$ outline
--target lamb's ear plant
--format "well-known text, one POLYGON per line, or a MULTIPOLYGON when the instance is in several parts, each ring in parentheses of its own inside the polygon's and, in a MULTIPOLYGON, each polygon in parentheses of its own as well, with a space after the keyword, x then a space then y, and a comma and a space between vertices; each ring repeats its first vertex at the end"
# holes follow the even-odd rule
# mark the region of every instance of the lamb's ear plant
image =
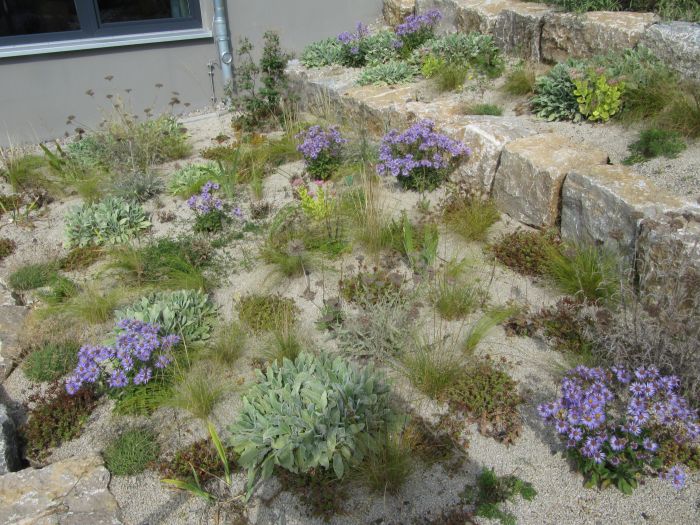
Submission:
POLYGON ((111 245, 123 243, 140 234, 151 226, 141 205, 114 197, 110 197, 94 205, 89 203, 73 209, 66 215, 65 224, 66 246, 69 248, 76 247, 111 245))
POLYGON ((257 480, 269 478, 276 466, 301 474, 314 470, 332 471, 338 479, 343 478, 353 465, 377 448, 377 439, 385 428, 391 414, 388 403, 389 390, 385 382, 371 370, 359 370, 343 359, 302 353, 294 362, 288 360, 270 365, 265 373, 258 372, 258 379, 243 398, 243 409, 235 423, 230 427, 232 448, 240 455, 239 463, 248 470, 247 499, 251 496, 257 480))

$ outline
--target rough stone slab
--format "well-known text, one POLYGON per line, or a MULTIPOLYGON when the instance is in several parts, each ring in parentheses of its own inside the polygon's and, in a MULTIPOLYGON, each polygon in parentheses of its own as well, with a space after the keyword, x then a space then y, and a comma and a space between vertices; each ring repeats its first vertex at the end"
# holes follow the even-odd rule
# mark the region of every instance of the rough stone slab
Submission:
POLYGON ((685 78, 700 81, 700 24, 688 22, 673 22, 656 24, 649 27, 642 37, 640 44, 650 49, 652 53, 685 78))
POLYGON ((656 293, 663 297, 667 297, 674 293, 679 282, 697 282, 700 277, 700 207, 682 209, 677 212, 669 212, 659 217, 642 219, 637 244, 637 270, 641 288, 650 293, 656 293))
POLYGON ((383 0, 383 15, 385 23, 391 26, 395 26, 401 23, 406 16, 414 13, 416 6, 416 0, 383 0))
POLYGON ((568 139, 559 135, 548 133, 515 140, 505 145, 496 174, 492 193, 498 208, 520 222, 536 227, 550 228, 557 223, 559 215, 561 188, 564 180, 569 172, 581 166, 587 166, 596 164, 603 165, 609 161, 606 152, 573 143, 568 139))
POLYGON ((648 27, 659 20, 658 16, 652 13, 614 12, 599 11, 581 14, 561 13, 552 13, 545 15, 541 39, 541 53, 544 60, 560 63, 568 58, 584 58, 596 55, 622 51, 637 46, 648 27))
POLYGON ((0 403, 0 476, 16 470, 20 468, 20 460, 19 456, 16 429, 14 422, 10 417, 8 413, 7 408, 4 404, 0 403))
POLYGON ((503 147, 511 141, 535 134, 534 130, 530 128, 522 121, 517 118, 481 116, 466 116, 441 125, 440 128, 453 139, 461 140, 472 149, 472 155, 460 165, 453 176, 454 179, 470 181, 486 194, 490 193, 503 147))
POLYGON ((627 167, 620 165, 607 165, 603 166, 583 166, 569 173, 564 182, 562 190, 561 233, 563 239, 574 242, 601 245, 616 251, 630 263, 634 260, 638 227, 641 219, 657 217, 666 212, 681 209, 687 204, 685 201, 662 190, 627 167))
POLYGON ((540 61, 540 37, 545 15, 554 11, 545 4, 522 2, 518 0, 418 0, 416 10, 421 13, 431 9, 439 9, 444 17, 439 29, 443 32, 455 31, 470 32, 475 31, 492 35, 497 46, 504 52, 514 54, 533 60, 540 61))
POLYGON ((4 305, 0 306, 0 380, 3 380, 11 372, 12 362, 16 362, 20 359, 21 349, 18 340, 18 335, 28 311, 27 307, 4 305))
POLYGON ((115 499, 108 489, 110 475, 97 454, 89 457, 73 458, 55 463, 42 469, 27 469, 0 477, 0 524, 28 524, 32 523, 51 524, 96 525, 121 525, 120 510, 115 499))

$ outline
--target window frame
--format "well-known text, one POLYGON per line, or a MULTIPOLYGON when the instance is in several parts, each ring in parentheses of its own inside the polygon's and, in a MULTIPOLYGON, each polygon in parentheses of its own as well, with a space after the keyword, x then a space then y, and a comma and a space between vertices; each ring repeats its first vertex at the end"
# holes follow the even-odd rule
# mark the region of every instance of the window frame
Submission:
POLYGON ((17 46, 35 44, 49 44, 53 42, 76 41, 113 37, 159 33, 196 29, 203 29, 200 4, 200 0, 188 0, 190 11, 189 17, 174 18, 101 23, 99 16, 98 0, 73 0, 81 29, 55 32, 7 36, 0 36, 0 50, 7 46, 17 46))

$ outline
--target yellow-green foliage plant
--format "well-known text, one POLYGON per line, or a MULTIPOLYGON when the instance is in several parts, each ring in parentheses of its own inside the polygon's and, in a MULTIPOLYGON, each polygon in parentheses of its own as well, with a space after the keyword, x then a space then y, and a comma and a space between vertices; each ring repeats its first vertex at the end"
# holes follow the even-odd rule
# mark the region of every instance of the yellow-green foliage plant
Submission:
POLYGON ((625 86, 623 81, 608 79, 606 75, 590 69, 582 78, 575 78, 573 83, 576 87, 574 91, 579 107, 580 113, 589 120, 606 122, 620 110, 625 86))

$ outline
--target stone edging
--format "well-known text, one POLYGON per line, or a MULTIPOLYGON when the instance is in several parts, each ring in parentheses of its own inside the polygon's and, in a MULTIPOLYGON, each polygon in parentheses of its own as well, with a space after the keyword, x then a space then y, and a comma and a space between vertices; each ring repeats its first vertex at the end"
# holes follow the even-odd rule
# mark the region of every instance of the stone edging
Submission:
POLYGON ((359 122, 377 137, 390 128, 402 128, 419 119, 432 119, 444 133, 468 144, 473 150, 472 156, 455 171, 454 178, 469 181, 485 193, 491 194, 500 210, 522 223, 539 228, 559 227, 562 238, 567 241, 592 243, 616 250, 621 258, 631 263, 643 259, 646 263, 639 281, 650 281, 661 254, 672 255, 675 266, 692 266, 700 275, 700 206, 662 190, 627 167, 608 164, 607 153, 591 148, 585 148, 553 133, 539 134, 525 122, 518 118, 460 115, 458 98, 449 95, 430 101, 419 101, 422 82, 398 86, 359 86, 355 83, 360 72, 336 66, 310 70, 293 60, 288 67, 290 82, 299 97, 300 107, 311 112, 335 110, 350 122, 359 122))
POLYGON ((595 55, 621 51, 642 44, 686 79, 700 81, 700 25, 688 22, 661 22, 658 16, 652 13, 618 12, 592 12, 580 14, 561 12, 545 4, 510 0, 384 0, 384 14, 386 23, 393 26, 404 16, 412 12, 420 13, 433 8, 439 9, 445 15, 440 25, 441 31, 477 31, 492 35, 496 43, 503 52, 517 55, 530 60, 556 62, 570 58, 587 58, 595 55))

